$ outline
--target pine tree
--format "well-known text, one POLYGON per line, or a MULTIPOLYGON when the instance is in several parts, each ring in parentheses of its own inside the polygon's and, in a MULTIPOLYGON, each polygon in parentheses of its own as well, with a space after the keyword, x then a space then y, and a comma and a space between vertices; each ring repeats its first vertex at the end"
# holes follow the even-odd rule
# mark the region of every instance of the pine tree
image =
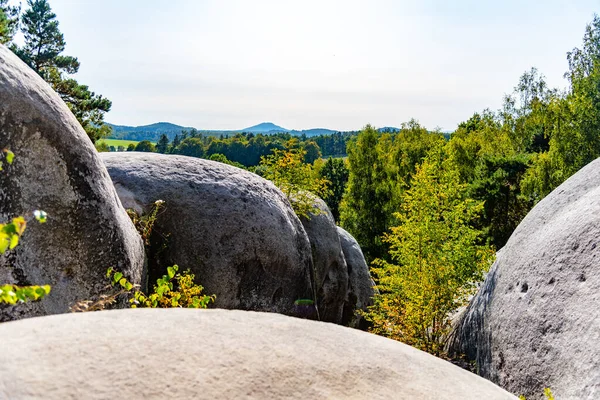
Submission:
POLYGON ((366 259, 369 262, 376 258, 385 257, 385 246, 382 241, 383 234, 389 229, 393 220, 392 210, 394 209, 397 198, 394 164, 392 161, 393 153, 391 137, 387 134, 381 135, 368 124, 359 134, 357 138, 348 144, 349 178, 347 191, 343 198, 340 211, 341 225, 353 235, 361 246, 366 259))
POLYGON ((104 124, 104 114, 111 109, 111 101, 89 90, 88 86, 80 84, 74 79, 67 76, 76 73, 81 65, 76 57, 61 55, 65 47, 64 37, 59 28, 59 24, 47 1, 48 0, 27 0, 28 8, 21 17, 21 28, 24 35, 25 43, 23 47, 12 46, 11 49, 25 62, 50 84, 66 103, 93 142, 109 133, 110 128, 104 124))
POLYGON ((163 153, 163 154, 167 153, 169 142, 169 140, 166 134, 162 134, 156 146, 156 151, 159 153, 163 153))
POLYGON ((335 220, 339 222, 340 214, 339 208, 343 197, 349 176, 349 171, 345 164, 343 159, 329 157, 327 161, 323 166, 319 172, 321 178, 328 180, 330 182, 329 187, 329 192, 323 198, 330 209, 335 220))

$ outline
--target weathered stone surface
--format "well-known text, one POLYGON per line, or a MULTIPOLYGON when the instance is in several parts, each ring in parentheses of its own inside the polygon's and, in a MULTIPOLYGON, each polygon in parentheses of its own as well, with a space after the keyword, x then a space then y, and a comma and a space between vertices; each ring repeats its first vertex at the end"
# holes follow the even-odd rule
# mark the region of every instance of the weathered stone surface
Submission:
POLYGON ((0 259, 0 282, 22 284, 51 284, 52 293, 43 302, 3 308, 0 312, 0 319, 12 319, 27 316, 66 312, 72 303, 98 293, 107 283, 105 273, 109 266, 123 271, 134 284, 142 280, 144 258, 143 243, 121 205, 110 179, 91 142, 72 114, 56 93, 34 72, 5 47, 0 44, 0 149, 8 148, 16 155, 14 163, 0 172, 0 222, 18 215, 30 215, 34 209, 41 209, 49 213, 48 223, 41 225, 30 221, 19 246, 0 259))
POLYGON ((164 309, 139 309, 107 311, 37 318, 0 324, 3 349, 0 353, 0 398, 89 399, 123 398, 128 399, 285 399, 490 399, 516 399, 490 382, 447 362, 396 341, 337 325, 289 317, 277 314, 222 310, 164 309))
POLYGON ((596 160, 585 167, 536 205, 517 228, 506 245, 499 253, 483 285, 471 302, 456 331, 453 348, 475 361, 480 374, 514 393, 523 394, 528 398, 542 398, 543 388, 550 387, 557 399, 599 398, 600 391, 600 160, 596 160))
POLYGON ((160 213, 154 227, 153 251, 149 258, 149 274, 150 282, 165 273, 166 266, 176 264, 182 269, 191 269, 208 294, 216 294, 216 307, 276 312, 296 315, 298 310, 293 303, 299 299, 314 299, 311 281, 312 259, 309 241, 303 228, 284 195, 272 183, 250 172, 221 163, 190 157, 149 153, 123 152, 101 154, 125 208, 148 212, 148 205, 159 199, 165 201, 164 211, 160 213), (166 248, 159 239, 167 237, 166 248))
POLYGON ((366 329, 364 318, 356 315, 356 310, 361 310, 366 311, 368 307, 373 304, 374 288, 375 285, 370 274, 369 269, 359 245, 353 236, 341 227, 337 227, 342 249, 345 257, 348 271, 348 289, 345 302, 343 324, 360 329, 366 329))
POLYGON ((329 209, 323 200, 315 197, 314 206, 319 212, 310 214, 310 218, 302 217, 301 220, 310 242, 315 273, 315 283, 319 316, 322 321, 337 323, 342 323, 343 309, 348 288, 348 272, 335 221, 329 209))

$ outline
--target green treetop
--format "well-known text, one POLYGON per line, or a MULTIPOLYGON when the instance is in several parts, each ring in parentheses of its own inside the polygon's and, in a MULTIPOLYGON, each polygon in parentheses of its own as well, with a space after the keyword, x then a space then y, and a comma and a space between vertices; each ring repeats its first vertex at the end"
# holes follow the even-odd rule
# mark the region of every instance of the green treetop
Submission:
POLYGON ((474 283, 480 280, 484 271, 489 267, 493 253, 491 249, 479 245, 481 233, 472 227, 472 222, 482 210, 483 203, 466 198, 466 186, 460 183, 459 172, 451 160, 447 159, 443 145, 439 144, 431 150, 423 163, 418 167, 408 190, 404 192, 400 209, 396 216, 399 223, 385 236, 392 262, 376 261, 378 268, 374 268, 380 293, 375 296, 375 303, 366 316, 373 324, 372 331, 403 342, 437 355, 442 355, 447 334, 450 328, 450 314, 466 302, 467 298, 475 289, 474 283))
POLYGON ((90 138, 94 143, 109 132, 110 128, 103 123, 105 113, 109 111, 112 104, 108 99, 89 90, 88 86, 79 84, 75 79, 68 77, 68 75, 77 73, 80 65, 76 57, 61 55, 65 47, 64 35, 59 31, 59 24, 47 1, 48 0, 27 0, 28 9, 21 16, 21 29, 24 36, 25 43, 21 48, 13 44, 11 48, 17 55, 51 85, 71 110, 90 138))

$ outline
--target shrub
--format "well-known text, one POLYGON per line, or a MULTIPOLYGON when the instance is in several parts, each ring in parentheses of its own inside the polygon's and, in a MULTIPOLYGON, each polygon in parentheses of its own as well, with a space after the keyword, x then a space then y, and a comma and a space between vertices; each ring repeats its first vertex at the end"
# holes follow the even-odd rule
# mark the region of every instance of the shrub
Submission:
POLYGON ((314 196, 324 197, 328 192, 327 187, 329 181, 319 177, 317 172, 313 170, 312 165, 303 163, 305 150, 298 148, 292 148, 287 150, 280 150, 274 149, 272 155, 261 158, 260 166, 264 168, 263 172, 265 178, 270 180, 281 189, 290 202, 296 214, 300 217, 310 218, 310 214, 317 214, 321 211, 314 204, 314 196))
POLYGON ((482 233, 472 227, 472 222, 482 210, 483 204, 465 197, 465 186, 460 184, 458 172, 450 160, 444 160, 442 147, 433 150, 418 169, 412 180, 410 189, 403 194, 401 211, 395 215, 400 223, 384 239, 390 246, 390 254, 394 263, 376 259, 374 271, 378 279, 379 294, 375 296, 373 305, 365 316, 373 325, 371 331, 403 342, 436 355, 443 355, 445 343, 450 326, 449 315, 466 302, 467 298, 475 289, 474 283, 481 279, 483 273, 489 266, 493 257, 493 249, 479 245, 482 233))
MULTIPOLYGON (((0 284, 0 303, 13 304, 30 300, 36 301, 41 299, 49 293, 51 289, 49 285, 37 286, 38 285, 26 286, 19 286, 11 284, 0 284)), ((26 228, 27 221, 24 216, 19 216, 12 219, 11 222, 4 223, 0 223, 0 255, 15 248, 18 244, 20 239, 26 228)), ((10 150, 5 149, 0 153, 5 157, 0 162, 0 171, 2 171, 5 163, 9 165, 13 163, 14 155, 10 150)), ((33 217, 40 223, 45 223, 47 219, 47 215, 44 211, 38 210, 34 210, 33 217)))

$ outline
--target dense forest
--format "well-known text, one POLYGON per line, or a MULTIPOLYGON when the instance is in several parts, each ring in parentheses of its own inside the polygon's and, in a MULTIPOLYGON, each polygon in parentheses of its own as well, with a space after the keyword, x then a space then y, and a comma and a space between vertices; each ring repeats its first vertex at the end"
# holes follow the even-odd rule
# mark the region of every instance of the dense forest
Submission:
MULTIPOLYGON (((101 151, 146 151, 206 158, 248 169, 286 188, 293 184, 297 193, 319 187, 318 193, 328 204, 336 221, 358 240, 367 261, 372 267, 380 292, 367 318, 371 321, 373 331, 408 343, 436 354, 443 353, 444 335, 449 329, 449 314, 462 304, 493 259, 493 253, 504 246, 518 224, 536 203, 585 165, 600 155, 600 19, 597 15, 586 28, 582 45, 567 53, 567 89, 549 88, 543 76, 535 67, 523 73, 512 92, 505 96, 501 110, 477 110, 450 134, 428 129, 415 120, 408 121, 398 129, 377 129, 369 125, 354 133, 339 133, 310 137, 281 133, 269 135, 246 133, 218 137, 193 130, 182 131, 171 140, 164 133, 155 143, 142 141, 127 148, 110 149, 106 144, 98 146, 101 151)), ((24 13, 0 0, 0 39, 52 86, 69 106, 93 141, 108 133, 102 120, 112 104, 69 76, 79 69, 78 58, 62 55, 65 44, 47 0, 30 0, 24 13), (25 45, 18 46, 10 41, 18 28, 24 33, 25 45)))

